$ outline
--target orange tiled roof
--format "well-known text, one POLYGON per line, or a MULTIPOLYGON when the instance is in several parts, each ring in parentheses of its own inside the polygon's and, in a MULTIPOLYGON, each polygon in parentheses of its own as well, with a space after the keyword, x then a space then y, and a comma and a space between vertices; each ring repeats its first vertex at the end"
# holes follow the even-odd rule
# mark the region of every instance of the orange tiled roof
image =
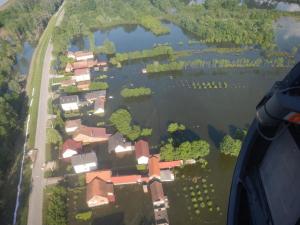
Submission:
POLYGON ((111 182, 112 171, 110 170, 97 170, 99 171, 95 171, 86 173, 86 182, 87 184, 91 182, 93 179, 97 177, 98 178, 102 179, 102 180, 107 182, 111 182))

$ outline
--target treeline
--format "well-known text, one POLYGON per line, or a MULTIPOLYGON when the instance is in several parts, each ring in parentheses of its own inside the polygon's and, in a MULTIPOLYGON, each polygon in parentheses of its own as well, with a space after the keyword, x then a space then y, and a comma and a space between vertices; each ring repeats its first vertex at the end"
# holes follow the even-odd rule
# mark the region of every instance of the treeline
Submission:
POLYGON ((111 63, 114 65, 116 65, 125 61, 138 59, 155 57, 165 55, 172 55, 173 53, 174 52, 172 47, 168 46, 158 46, 151 49, 144 50, 142 51, 138 51, 123 53, 117 53, 114 57, 110 59, 110 63, 111 63))
POLYGON ((150 88, 143 87, 140 87, 136 88, 125 88, 120 92, 122 93, 120 93, 122 97, 127 98, 137 97, 144 96, 148 96, 152 94, 152 92, 150 88))
POLYGON ((221 0, 211 0, 209 1, 205 1, 205 5, 194 5, 183 9, 176 14, 170 16, 171 20, 187 30, 199 36, 202 41, 208 43, 232 43, 241 46, 247 45, 252 46, 258 45, 264 49, 273 49, 275 46, 273 25, 273 21, 280 15, 280 12, 270 10, 258 9, 248 9, 244 3, 241 7, 238 0, 229 0, 225 1, 221 0))
POLYGON ((159 62, 155 62, 146 66, 147 73, 155 73, 171 71, 180 71, 187 67, 208 68, 255 68, 259 67, 264 66, 279 68, 289 67, 289 66, 295 64, 294 60, 287 59, 283 57, 275 57, 271 59, 263 59, 259 58, 257 59, 241 58, 232 60, 228 59, 221 59, 203 60, 199 59, 192 61, 184 61, 172 62, 164 64, 160 64, 159 62))
MULTIPOLYGON (((17 53, 22 51, 23 42, 27 41, 33 44, 37 43, 52 14, 56 11, 62 2, 62 0, 54 0, 50 1, 44 0, 23 0, 11 3, 7 8, 0 12, 0 99, 0 140, 1 144, 0 151, 0 189, 5 183, 6 174, 14 162, 18 152, 14 151, 18 135, 23 131, 24 121, 26 114, 26 99, 24 89, 24 84, 19 84, 19 72, 15 70, 16 58, 17 53)), ((6 199, 5 190, 0 195, 0 224, 9 224, 12 217, 9 210, 12 210, 6 205, 11 205, 4 201, 12 201, 12 199, 6 199)))

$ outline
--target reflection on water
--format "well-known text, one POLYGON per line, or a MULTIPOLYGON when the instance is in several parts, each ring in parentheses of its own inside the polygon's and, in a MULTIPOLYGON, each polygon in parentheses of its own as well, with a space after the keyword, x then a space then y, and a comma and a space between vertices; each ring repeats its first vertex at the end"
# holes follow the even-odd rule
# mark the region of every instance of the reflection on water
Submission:
POLYGON ((264 8, 271 9, 275 9, 280 11, 284 11, 293 12, 300 11, 300 7, 299 4, 293 3, 284 2, 271 0, 248 0, 247 3, 248 6, 253 7, 264 8))
POLYGON ((276 29, 276 41, 279 48, 279 49, 289 51, 294 47, 299 47, 300 43, 300 22, 294 19, 295 18, 286 17, 282 17, 277 21, 275 31, 276 29))
POLYGON ((23 46, 23 50, 21 53, 17 54, 17 62, 15 66, 15 69, 22 75, 26 75, 28 74, 31 60, 34 49, 28 42, 25 42, 23 46))

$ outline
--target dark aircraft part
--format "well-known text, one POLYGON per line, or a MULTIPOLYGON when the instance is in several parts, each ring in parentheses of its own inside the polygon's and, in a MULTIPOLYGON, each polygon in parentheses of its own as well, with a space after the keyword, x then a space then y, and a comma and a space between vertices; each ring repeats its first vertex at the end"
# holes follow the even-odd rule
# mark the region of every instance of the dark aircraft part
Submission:
POLYGON ((276 82, 269 92, 267 93, 257 106, 256 116, 251 126, 245 139, 237 161, 233 177, 228 208, 227 225, 298 225, 300 220, 300 122, 300 64, 298 63, 282 81, 276 82))

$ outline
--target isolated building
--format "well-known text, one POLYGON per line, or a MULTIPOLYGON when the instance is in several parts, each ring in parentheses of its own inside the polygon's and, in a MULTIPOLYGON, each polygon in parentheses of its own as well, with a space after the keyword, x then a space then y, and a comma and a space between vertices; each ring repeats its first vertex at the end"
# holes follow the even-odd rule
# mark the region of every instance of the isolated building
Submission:
POLYGON ((108 183, 97 177, 87 184, 86 196, 86 200, 88 207, 94 207, 102 205, 109 204, 109 202, 114 202, 115 200, 113 184, 112 183, 108 183))
POLYGON ((75 69, 74 71, 74 75, 72 77, 73 80, 76 80, 76 82, 86 81, 90 81, 91 80, 90 69, 88 68, 83 68, 81 69, 75 69))
POLYGON ((95 152, 91 152, 89 153, 74 155, 71 158, 71 162, 75 172, 78 173, 88 172, 91 171, 96 170, 98 166, 97 157, 95 152))
POLYGON ((158 155, 152 155, 149 160, 148 164, 149 174, 149 180, 151 180, 155 178, 158 179, 160 179, 160 172, 159 163, 160 159, 158 155))
POLYGON ((85 144, 108 141, 108 140, 111 135, 106 133, 106 129, 105 128, 91 127, 83 126, 83 125, 79 127, 73 135, 73 138, 74 140, 83 142, 85 144))
POLYGON ((104 99, 100 97, 98 97, 95 102, 94 105, 94 114, 100 114, 105 112, 105 99, 104 99))
POLYGON ((109 153, 116 152, 114 153, 118 153, 132 151, 134 150, 134 146, 132 146, 131 142, 126 142, 126 140, 120 132, 117 132, 109 138, 108 145, 108 149, 109 153))
POLYGON ((68 96, 64 96, 60 97, 60 102, 61 108, 65 111, 74 111, 79 110, 79 99, 77 95, 72 95, 68 96))
POLYGON ((62 157, 65 158, 69 158, 81 152, 82 148, 82 143, 80 142, 78 142, 72 139, 68 139, 63 143, 62 150, 62 157))
POLYGON ((147 142, 143 140, 139 140, 139 141, 135 143, 135 151, 136 157, 138 164, 148 164, 150 154, 149 151, 149 146, 148 142, 147 142))
POLYGON ((66 133, 72 133, 76 131, 81 125, 81 119, 77 119, 75 120, 67 120, 65 123, 65 129, 66 133))

